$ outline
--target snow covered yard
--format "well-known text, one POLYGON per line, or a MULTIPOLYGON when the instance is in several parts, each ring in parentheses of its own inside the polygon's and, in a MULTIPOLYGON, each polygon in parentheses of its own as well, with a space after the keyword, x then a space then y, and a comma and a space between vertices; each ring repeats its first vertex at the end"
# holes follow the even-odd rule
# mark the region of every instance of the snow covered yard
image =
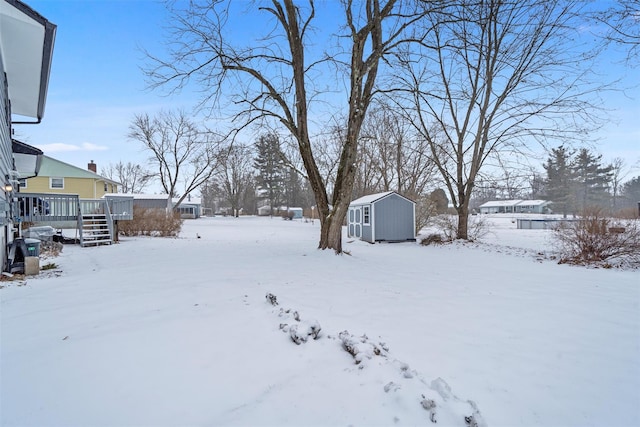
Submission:
POLYGON ((67 247, 55 261, 62 271, 28 279, 26 285, 4 282, 0 294, 0 421, 3 426, 49 426, 388 425, 466 425, 465 415, 482 426, 640 426, 640 272, 574 267, 538 259, 537 253, 550 250, 545 230, 520 230, 506 217, 491 217, 493 232, 482 243, 423 247, 412 243, 372 245, 344 239, 350 257, 316 250, 319 224, 250 217, 245 218, 206 218, 186 221, 179 239, 125 238, 120 244, 96 248, 67 247), (299 332, 316 320, 322 328, 320 338, 296 346, 284 330, 295 324, 294 310, 300 314, 299 332), (359 365, 344 348, 340 333, 348 341, 366 356, 359 365), (273 293, 280 305, 270 305, 264 295, 273 293))

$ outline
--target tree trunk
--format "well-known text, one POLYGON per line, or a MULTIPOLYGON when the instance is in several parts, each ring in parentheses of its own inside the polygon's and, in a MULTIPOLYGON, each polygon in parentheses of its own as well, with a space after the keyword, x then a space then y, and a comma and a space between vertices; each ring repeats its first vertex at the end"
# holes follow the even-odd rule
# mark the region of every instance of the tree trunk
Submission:
POLYGON ((334 206, 332 211, 323 222, 321 218, 321 235, 318 249, 333 249, 337 255, 338 254, 342 253, 342 227, 347 214, 348 206, 346 203, 341 203, 347 206, 334 206))
POLYGON ((468 240, 468 204, 464 203, 458 207, 457 206, 458 220, 457 231, 456 238, 461 239, 468 240))

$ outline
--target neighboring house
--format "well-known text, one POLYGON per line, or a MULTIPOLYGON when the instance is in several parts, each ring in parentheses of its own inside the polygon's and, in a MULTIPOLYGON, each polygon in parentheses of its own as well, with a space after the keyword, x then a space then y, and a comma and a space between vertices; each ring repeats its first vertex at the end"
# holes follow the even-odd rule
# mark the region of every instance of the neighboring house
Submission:
POLYGON ((258 216, 269 216, 271 213, 271 208, 269 205, 265 205, 257 208, 258 214, 258 216))
POLYGON ((191 197, 191 195, 187 195, 187 197, 177 206, 174 204, 178 202, 179 198, 174 198, 172 201, 175 210, 180 213, 181 218, 186 219, 196 219, 200 217, 202 209, 201 204, 201 198, 191 197))
POLYGON ((96 173, 96 165, 92 160, 88 165, 88 169, 83 169, 45 155, 43 155, 38 176, 20 180, 20 193, 45 193, 78 194, 81 199, 100 199, 106 194, 117 193, 119 183, 105 177, 101 176, 96 173))
POLYGON ((355 200, 349 205, 347 226, 348 236, 358 238, 371 243, 382 241, 415 241, 415 202, 393 191, 389 191, 365 196, 355 200))
POLYGON ((0 263, 3 271, 8 270, 10 249, 14 240, 15 192, 19 177, 37 173, 38 165, 38 157, 42 154, 39 150, 22 143, 12 141, 13 125, 26 123, 33 124, 40 123, 43 117, 48 86, 56 26, 25 4, 18 0, 0 0, 0 188, 0 263))
POLYGON ((550 207, 551 202, 543 200, 508 200, 490 201, 483 204, 479 207, 481 214, 508 213, 535 213, 542 214, 551 212, 550 207))

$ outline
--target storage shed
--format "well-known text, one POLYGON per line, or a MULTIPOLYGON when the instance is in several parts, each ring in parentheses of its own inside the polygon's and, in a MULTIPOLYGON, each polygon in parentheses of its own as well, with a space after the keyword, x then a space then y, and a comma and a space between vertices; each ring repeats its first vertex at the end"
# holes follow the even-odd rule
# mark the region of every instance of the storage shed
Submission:
POLYGON ((358 238, 371 243, 382 241, 394 242, 409 241, 415 241, 415 202, 393 191, 368 195, 352 201, 349 207, 347 221, 348 237, 358 238))

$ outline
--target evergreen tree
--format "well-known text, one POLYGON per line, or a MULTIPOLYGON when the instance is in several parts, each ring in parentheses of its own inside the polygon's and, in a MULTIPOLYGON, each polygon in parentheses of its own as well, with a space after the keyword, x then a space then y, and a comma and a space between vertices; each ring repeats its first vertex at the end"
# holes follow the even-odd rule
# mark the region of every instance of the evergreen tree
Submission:
POLYGON ((555 149, 552 149, 551 154, 543 166, 547 173, 547 177, 545 182, 546 194, 546 198, 553 203, 553 210, 562 214, 566 217, 568 213, 573 212, 575 204, 575 195, 574 186, 575 182, 574 171, 572 167, 571 160, 572 153, 563 145, 555 149))
POLYGON ((286 168, 285 185, 284 189, 285 191, 285 200, 288 207, 304 207, 304 201, 303 188, 302 181, 298 173, 295 169, 291 168, 286 168))
POLYGON ((603 166, 601 162, 602 155, 595 155, 585 148, 581 148, 572 163, 575 178, 576 204, 577 209, 580 211, 592 206, 608 207, 610 197, 608 191, 612 176, 612 166, 603 166))
POLYGON ((256 144, 257 157, 254 160, 254 166, 258 171, 258 175, 257 179, 258 187, 267 197, 272 210, 283 203, 286 169, 283 160, 283 155, 280 146, 280 141, 276 134, 271 133, 260 136, 256 144))
POLYGON ((434 190, 430 193, 429 198, 432 203, 436 213, 439 214, 443 214, 447 212, 448 208, 448 204, 449 202, 446 193, 443 189, 439 188, 434 190))
POLYGON ((626 182, 622 185, 621 192, 625 207, 636 207, 639 202, 640 204, 640 175, 626 182))

